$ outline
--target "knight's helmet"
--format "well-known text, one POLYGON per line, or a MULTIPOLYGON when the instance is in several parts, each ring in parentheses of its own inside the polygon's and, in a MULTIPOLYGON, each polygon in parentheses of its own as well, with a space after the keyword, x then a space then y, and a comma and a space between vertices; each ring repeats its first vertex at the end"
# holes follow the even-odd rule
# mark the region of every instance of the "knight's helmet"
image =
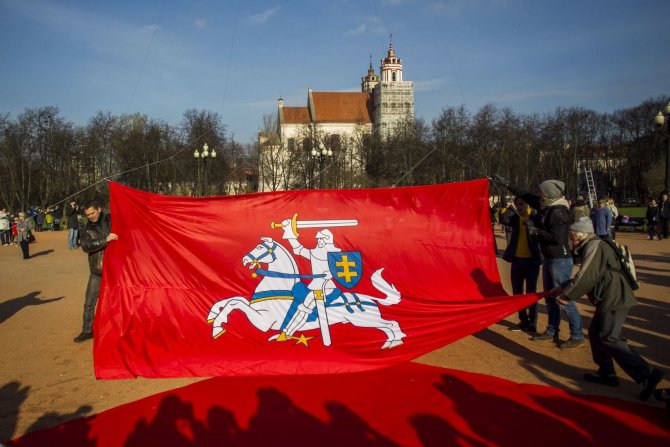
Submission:
POLYGON ((334 242, 334 237, 331 231, 327 229, 322 229, 316 233, 316 239, 324 239, 325 244, 333 244, 334 242))

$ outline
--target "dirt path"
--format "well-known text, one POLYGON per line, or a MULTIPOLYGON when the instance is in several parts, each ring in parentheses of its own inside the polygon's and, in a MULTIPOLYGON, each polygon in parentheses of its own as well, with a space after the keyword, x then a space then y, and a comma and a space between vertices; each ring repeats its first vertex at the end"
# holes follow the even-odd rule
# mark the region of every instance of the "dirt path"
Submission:
MULTIPOLYGON (((96 413, 153 394, 192 383, 198 379, 144 379, 113 381, 96 381, 93 374, 91 342, 76 344, 71 339, 80 332, 84 292, 88 276, 86 255, 79 250, 67 250, 67 232, 37 233, 38 243, 31 245, 31 259, 23 261, 19 248, 0 246, 0 415, 0 442, 36 429, 54 425, 78 417, 96 413)), ((623 385, 615 390, 581 382, 584 371, 593 369, 589 348, 585 346, 564 352, 550 343, 531 343, 526 334, 507 331, 517 318, 513 316, 477 334, 421 357, 418 362, 497 376, 523 383, 544 384, 582 393, 600 394, 634 400, 639 388, 622 373, 623 385)), ((640 233, 620 234, 619 240, 628 245, 636 256, 639 274, 643 284, 638 294, 640 305, 633 310, 628 320, 626 335, 630 341, 651 363, 668 371, 664 385, 670 385, 670 337, 668 333, 670 314, 670 241, 647 241, 640 233)), ((509 292, 509 265, 499 259, 499 265, 504 286, 509 292)), ((579 304, 587 327, 593 313, 590 305, 584 300, 579 304)), ((541 304, 539 326, 542 330, 546 324, 545 308, 541 304)), ((497 233, 499 247, 504 244, 501 233, 497 233)))

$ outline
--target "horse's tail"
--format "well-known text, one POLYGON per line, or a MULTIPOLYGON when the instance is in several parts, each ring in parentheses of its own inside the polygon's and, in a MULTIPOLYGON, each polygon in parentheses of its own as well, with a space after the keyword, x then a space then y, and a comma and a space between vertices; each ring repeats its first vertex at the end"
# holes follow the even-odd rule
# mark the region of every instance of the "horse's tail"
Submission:
POLYGON ((371 281, 374 287, 385 295, 385 298, 379 298, 371 297, 383 305, 393 305, 399 303, 401 299, 401 293, 397 290, 393 284, 387 282, 382 276, 383 268, 381 268, 373 273, 371 277, 371 281))

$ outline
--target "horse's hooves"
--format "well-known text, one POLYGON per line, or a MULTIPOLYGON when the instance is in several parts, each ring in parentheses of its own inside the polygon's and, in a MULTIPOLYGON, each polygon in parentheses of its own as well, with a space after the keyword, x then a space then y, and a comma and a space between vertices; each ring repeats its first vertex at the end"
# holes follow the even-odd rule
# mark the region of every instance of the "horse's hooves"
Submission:
POLYGON ((211 312, 210 312, 207 317, 207 322, 211 324, 215 319, 218 315, 217 313, 211 312))
POLYGON ((404 342, 401 340, 394 340, 390 342, 388 342, 384 345, 389 349, 391 349, 398 346, 403 344, 404 342), (389 346, 386 346, 387 345, 389 346))
POLYGON ((212 334, 213 338, 216 339, 225 333, 225 329, 221 327, 215 327, 214 329, 213 327, 212 334))

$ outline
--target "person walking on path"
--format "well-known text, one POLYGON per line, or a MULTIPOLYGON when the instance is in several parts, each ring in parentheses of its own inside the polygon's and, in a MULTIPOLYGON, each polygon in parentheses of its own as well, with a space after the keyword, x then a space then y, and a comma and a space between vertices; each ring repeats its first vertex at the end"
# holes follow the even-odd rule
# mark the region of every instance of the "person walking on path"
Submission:
POLYGON ((659 206, 659 216, 660 238, 667 239, 670 237, 670 201, 669 196, 667 191, 663 191, 661 195, 659 206))
POLYGON ((612 218, 610 229, 610 233, 611 239, 616 240, 616 225, 618 224, 619 212, 617 206, 612 198, 607 198, 607 206, 611 212, 612 218))
POLYGON ((11 227, 8 215, 7 210, 3 208, 0 212, 0 241, 3 246, 7 246, 11 245, 10 240, 11 242, 11 227))
POLYGON ((600 199, 598 202, 598 207, 593 214, 593 222, 596 235, 602 239, 608 239, 611 237, 612 213, 607 204, 607 199, 600 199))
MULTIPOLYGON (((505 215, 503 224, 510 228, 510 241, 502 257, 506 261, 511 263, 511 279, 513 295, 524 294, 524 282, 525 284, 525 293, 535 293, 537 289, 537 284, 542 263, 542 257, 537 235, 530 235, 525 224, 528 219, 533 220, 536 227, 540 225, 537 215, 522 198, 516 197, 514 201, 514 207, 510 207, 510 211, 505 215)), ((518 312, 520 323, 510 328, 511 331, 522 331, 535 334, 537 323, 537 302, 518 312)))
POLYGON ((24 212, 19 212, 18 216, 18 220, 16 226, 17 233, 16 240, 20 247, 22 251, 23 259, 25 260, 30 258, 29 251, 29 239, 30 233, 32 229, 32 220, 28 219, 27 220, 24 212))
POLYGON ((39 232, 43 231, 44 225, 45 214, 44 210, 40 208, 37 212, 35 219, 36 227, 36 231, 39 232))
POLYGON ((88 203, 84 209, 85 215, 89 221, 84 228, 81 237, 81 246, 83 251, 87 253, 90 273, 85 296, 82 331, 73 341, 77 343, 93 338, 93 321, 99 294, 102 272, 104 251, 109 243, 118 239, 118 235, 111 232, 111 217, 108 213, 104 213, 98 203, 94 201, 88 203))
POLYGON ((588 333, 593 359, 598 368, 595 374, 586 373, 583 379, 589 382, 610 386, 619 386, 619 381, 614 368, 614 361, 638 384, 642 386, 639 396, 641 400, 647 400, 654 392, 664 375, 662 371, 649 365, 627 342, 621 335, 628 312, 636 303, 636 298, 628 280, 624 275, 618 256, 607 241, 601 241, 594 232, 593 224, 587 217, 570 225, 570 238, 576 254, 582 258, 580 269, 572 280, 553 290, 552 294, 564 305, 584 295, 588 295, 589 299, 596 309, 588 333))
POLYGON ((590 210, 588 206, 585 202, 582 196, 579 196, 572 207, 570 209, 569 213, 571 222, 575 222, 581 218, 590 215, 590 210))
POLYGON ((658 221, 659 209, 656 200, 652 198, 650 201, 646 211, 645 217, 647 222, 648 234, 647 239, 654 240, 660 239, 660 235, 658 227, 658 221))
POLYGON ((78 211, 78 206, 76 202, 72 200, 69 204, 66 210, 67 223, 68 235, 68 249, 73 250, 77 248, 77 244, 79 228, 78 211))
MULTIPOLYGON (((544 291, 548 291, 553 289, 571 278, 573 263, 572 255, 569 249, 568 238, 570 221, 569 210, 569 204, 564 196, 565 183, 558 180, 545 180, 539 186, 539 194, 530 193, 511 186, 502 178, 498 178, 499 183, 504 181, 507 188, 521 198, 538 212, 540 226, 534 226, 532 219, 525 222, 528 232, 538 238, 543 257, 542 274, 544 291)), ((562 349, 568 349, 580 346, 585 343, 580 314, 574 300, 560 306, 555 297, 547 296, 545 300, 547 307, 548 323, 545 331, 532 337, 531 341, 550 341, 559 342, 559 328, 562 309, 569 323, 570 338, 558 346, 562 349)))

